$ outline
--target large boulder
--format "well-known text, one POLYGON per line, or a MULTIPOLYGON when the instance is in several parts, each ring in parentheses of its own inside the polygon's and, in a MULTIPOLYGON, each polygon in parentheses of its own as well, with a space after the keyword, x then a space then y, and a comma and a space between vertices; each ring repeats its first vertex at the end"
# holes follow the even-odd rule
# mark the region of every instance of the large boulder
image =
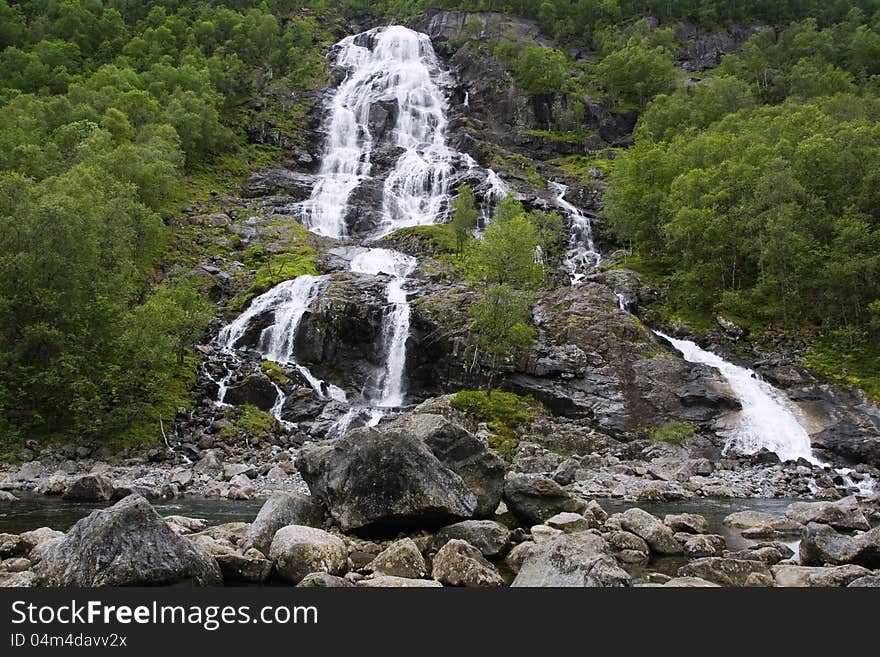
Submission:
POLYGON ((494 566, 486 560, 478 549, 463 540, 457 539, 451 539, 434 555, 432 574, 434 578, 444 584, 451 586, 484 587, 495 587, 504 585, 503 579, 494 566))
POLYGON ((263 373, 248 375, 240 384, 229 387, 223 400, 228 404, 237 405, 252 405, 263 411, 270 412, 277 400, 278 392, 270 379, 263 373))
POLYGON ((402 417, 393 427, 425 443, 439 460, 448 468, 460 476, 466 487, 477 497, 477 506, 472 515, 479 518, 491 517, 500 502, 504 485, 505 468, 503 459, 472 434, 460 425, 438 414, 416 413, 402 417))
POLYGON ((469 489, 461 477, 441 462, 423 441, 403 431, 392 429, 359 428, 349 432, 341 438, 307 445, 301 449, 299 463, 301 473, 313 495, 320 499, 343 530, 397 531, 403 528, 434 526, 471 517, 477 508, 477 498, 469 489))
POLYGON ((837 501, 797 502, 790 505, 786 511, 786 517, 805 525, 811 522, 828 525, 837 529, 846 530, 870 530, 870 524, 860 508, 857 500, 854 495, 837 501))
POLYGON ((540 524, 551 517, 561 512, 581 512, 587 507, 584 503, 576 499, 552 479, 539 475, 528 474, 510 476, 504 485, 504 500, 510 510, 521 520, 531 525, 540 524))
POLYGON ((514 587, 615 587, 631 585, 631 577, 617 565, 616 561, 610 553, 610 548, 604 539, 590 532, 581 532, 573 534, 561 534, 529 549, 526 557, 512 585, 514 587))
POLYGON ((272 541, 269 554, 277 574, 283 579, 293 584, 297 584, 311 573, 323 572, 333 575, 344 575, 347 565, 347 549, 343 540, 323 530, 299 525, 291 525, 278 530, 272 541))
POLYGON ((725 587, 764 586, 771 586, 773 581, 771 573, 765 563, 759 561, 730 559, 721 557, 707 557, 694 560, 678 569, 678 577, 698 577, 725 587))
POLYGON ((800 546, 800 561, 802 565, 847 564, 857 564, 871 569, 880 568, 880 526, 852 537, 839 533, 830 526, 811 523, 803 530, 800 546))
POLYGON ((665 555, 677 555, 682 553, 683 549, 681 544, 675 540, 673 531, 656 517, 639 508, 630 508, 620 516, 621 528, 638 536, 647 542, 653 553, 665 555))
POLYGON ((109 501, 113 499, 114 487, 112 482, 104 476, 99 474, 88 474, 77 478, 69 484, 63 494, 63 498, 74 501, 91 502, 109 501))
POLYGON ((451 539, 461 539, 476 547, 485 556, 495 556, 501 554, 509 544, 510 538, 510 530, 504 525, 498 522, 489 520, 467 520, 442 528, 436 535, 435 545, 441 546, 451 539))
POLYGON ((39 584, 43 586, 77 586, 81 587, 188 584, 202 586, 222 584, 221 571, 215 559, 190 541, 174 533, 144 498, 135 494, 123 499, 110 508, 96 511, 76 523, 63 539, 58 539, 42 554, 43 558, 35 568, 39 584))
POLYGON ((267 555, 276 532, 283 527, 290 525, 302 525, 319 527, 323 524, 324 512, 319 503, 312 497, 296 493, 279 492, 272 495, 262 506, 255 520, 249 527, 244 539, 244 547, 253 547, 267 555))

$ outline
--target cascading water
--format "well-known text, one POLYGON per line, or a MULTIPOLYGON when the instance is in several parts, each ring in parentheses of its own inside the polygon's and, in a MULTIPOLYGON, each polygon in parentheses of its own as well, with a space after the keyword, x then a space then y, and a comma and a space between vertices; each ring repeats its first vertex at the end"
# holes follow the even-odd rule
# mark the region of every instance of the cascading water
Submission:
POLYGON ((505 197, 510 191, 509 187, 491 167, 487 172, 486 180, 481 190, 483 200, 480 206, 480 227, 485 228, 491 221, 497 206, 505 197))
POLYGON ((384 183, 381 221, 376 236, 387 234, 401 227, 432 224, 440 217, 447 201, 448 181, 454 155, 445 142, 447 102, 437 81, 442 79, 442 72, 428 36, 401 26, 387 26, 343 39, 336 45, 337 64, 349 72, 332 98, 324 153, 318 179, 310 199, 302 205, 304 225, 314 232, 339 239, 347 235, 345 220, 349 198, 356 187, 370 175, 374 138, 370 131, 371 108, 380 104, 395 103, 397 115, 394 128, 390 133, 391 145, 403 150, 384 183))
POLYGON ((601 262, 601 256, 595 248, 592 235, 592 226, 589 218, 584 215, 578 208, 565 199, 568 186, 557 182, 548 182, 549 186, 556 194, 555 202, 558 208, 564 212, 569 222, 569 236, 568 247, 564 263, 567 270, 572 284, 577 284, 592 270, 601 262))
MULTIPOLYGON (((253 300, 247 310, 220 331, 217 340, 224 352, 235 359, 235 349, 255 319, 267 313, 273 313, 273 321, 261 332, 256 348, 263 358, 285 365, 293 365, 310 384, 320 398, 328 397, 341 401, 346 401, 346 393, 336 386, 328 385, 316 377, 304 366, 295 361, 295 341, 297 331, 303 316, 316 298, 326 281, 324 276, 303 275, 294 279, 283 282, 253 300)), ((231 374, 227 373, 220 383, 218 401, 223 404, 231 374)), ((283 392, 275 385, 278 396, 273 412, 277 418, 284 400, 283 392)))
POLYGON ((403 406, 405 395, 403 383, 406 358, 406 342, 409 336, 410 320, 410 308, 404 287, 407 278, 417 266, 417 259, 392 250, 375 248, 368 249, 354 257, 351 262, 351 271, 371 275, 385 274, 391 277, 386 287, 386 298, 391 307, 383 319, 384 368, 379 380, 379 395, 371 401, 380 407, 392 408, 403 406))
POLYGON ((813 455, 809 436, 797 417, 794 406, 776 389, 759 378, 752 370, 729 363, 717 355, 703 349, 691 341, 676 339, 654 330, 657 335, 670 342, 682 355, 689 362, 706 364, 718 370, 741 402, 742 408, 737 427, 732 433, 728 446, 746 454, 754 453, 764 448, 776 453, 783 460, 795 460, 803 458, 818 466, 822 463, 813 455))

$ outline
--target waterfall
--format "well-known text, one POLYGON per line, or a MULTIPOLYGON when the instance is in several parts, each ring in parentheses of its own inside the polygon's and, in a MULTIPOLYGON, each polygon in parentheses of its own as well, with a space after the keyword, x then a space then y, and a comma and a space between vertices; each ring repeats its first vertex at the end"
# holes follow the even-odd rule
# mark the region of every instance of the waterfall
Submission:
POLYGON ((332 97, 322 164, 310 199, 302 204, 303 224, 317 234, 338 238, 347 236, 345 219, 351 194, 371 173, 371 155, 375 145, 370 129, 371 109, 396 105, 395 126, 390 132, 390 145, 402 150, 383 185, 381 222, 375 236, 381 236, 403 227, 436 223, 445 208, 453 156, 445 141, 447 102, 437 81, 443 79, 440 66, 428 36, 401 26, 387 26, 345 38, 335 46, 337 65, 347 70, 346 78, 332 97))
MULTIPOLYGON (((282 282, 253 300, 247 310, 220 331, 217 341, 223 351, 236 360, 235 350, 254 320, 264 314, 272 312, 274 320, 261 332, 256 349, 264 359, 295 367, 321 398, 329 397, 341 401, 346 401, 346 393, 336 386, 327 384, 313 375, 306 367, 296 362, 294 353, 296 334, 303 317, 325 284, 327 276, 302 275, 294 279, 282 282)), ((218 401, 223 404, 231 374, 231 370, 219 383, 218 401)), ((273 412, 277 417, 284 400, 283 391, 276 385, 278 396, 273 412)))
POLYGON ((386 287, 386 299, 390 307, 383 320, 383 338, 384 368, 379 380, 380 393, 374 401, 378 406, 389 408, 399 407, 404 404, 405 394, 403 382, 406 359, 406 344, 409 334, 411 310, 404 287, 407 278, 418 264, 416 259, 401 253, 386 249, 373 248, 365 250, 351 260, 351 271, 371 275, 385 274, 391 277, 386 287))
POLYGON ((567 216, 569 223, 569 236, 568 247, 564 263, 569 274, 572 285, 578 283, 593 269, 600 263, 601 257, 595 248, 592 235, 592 226, 589 218, 584 215, 579 209, 565 199, 568 186, 555 182, 548 182, 550 186, 556 194, 555 202, 557 206, 567 216))
POLYGON ((481 190, 482 192, 483 201, 480 206, 480 226, 484 228, 491 222, 497 205, 502 201, 509 192, 510 188, 491 167, 487 172, 486 180, 481 190))
POLYGON ((732 364, 719 356, 701 348, 692 341, 676 339, 654 330, 657 335, 670 342, 682 355, 689 362, 706 364, 718 370, 730 386, 742 405, 737 427, 732 432, 727 448, 736 448, 740 453, 750 454, 765 448, 775 453, 783 460, 795 460, 803 458, 818 466, 822 464, 812 453, 810 437, 796 416, 795 407, 781 392, 758 377, 752 370, 732 364))

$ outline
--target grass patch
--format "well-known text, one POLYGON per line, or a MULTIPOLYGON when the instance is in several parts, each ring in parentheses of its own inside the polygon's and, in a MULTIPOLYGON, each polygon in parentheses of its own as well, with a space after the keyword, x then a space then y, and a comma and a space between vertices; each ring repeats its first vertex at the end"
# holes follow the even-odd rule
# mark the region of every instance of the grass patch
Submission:
POLYGON ((830 335, 820 340, 808 353, 802 365, 816 373, 834 380, 847 383, 862 390, 875 401, 880 402, 880 343, 865 336, 859 336, 854 339, 839 335, 830 335))
POLYGON ((258 268, 256 276, 246 292, 233 300, 230 304, 231 308, 238 310, 242 308, 254 297, 264 293, 277 284, 306 274, 317 275, 316 257, 317 253, 314 249, 308 246, 299 246, 288 252, 277 254, 266 254, 259 247, 249 250, 248 262, 252 263, 256 261, 261 263, 258 268))
POLYGON ((525 130, 526 135, 547 140, 558 143, 581 144, 594 135, 592 131, 562 131, 540 130, 525 130))
POLYGON ((603 176, 606 177, 614 170, 614 160, 598 157, 592 157, 580 155, 571 155, 565 157, 557 158, 550 161, 550 163, 558 167, 567 173, 580 179, 581 183, 587 183, 594 182, 603 176), (602 174, 602 176, 596 176, 590 171, 594 169, 602 174))
POLYGON ((286 385, 290 380, 285 373, 283 368, 277 363, 273 361, 266 360, 261 363, 261 369, 271 381, 281 386, 286 385))
POLYGON ((232 425, 223 429, 221 433, 224 437, 231 438, 240 433, 251 436, 267 435, 272 429, 274 423, 274 419, 272 415, 257 408, 251 405, 244 405, 237 408, 233 411, 232 425))
POLYGON ((689 422, 674 421, 651 429, 651 440, 657 442, 663 442, 676 445, 680 445, 687 439, 694 435, 694 428, 689 422))
POLYGON ((416 240, 429 249, 436 255, 443 254, 453 254, 457 252, 458 245, 455 233, 451 224, 437 224, 431 225, 408 227, 400 229, 384 237, 379 241, 393 241, 416 240))
POLYGON ((538 172, 532 160, 526 157, 516 153, 510 153, 503 156, 497 155, 493 158, 492 167, 507 172, 510 176, 519 178, 524 181, 537 187, 541 188, 545 187, 545 182, 538 172))
POLYGON ((540 411, 540 405, 532 398, 501 391, 493 391, 490 396, 483 391, 461 391, 456 394, 451 403, 452 407, 477 420, 485 422, 493 434, 489 441, 490 447, 499 453, 508 463, 519 444, 518 432, 526 425, 531 422, 540 411))

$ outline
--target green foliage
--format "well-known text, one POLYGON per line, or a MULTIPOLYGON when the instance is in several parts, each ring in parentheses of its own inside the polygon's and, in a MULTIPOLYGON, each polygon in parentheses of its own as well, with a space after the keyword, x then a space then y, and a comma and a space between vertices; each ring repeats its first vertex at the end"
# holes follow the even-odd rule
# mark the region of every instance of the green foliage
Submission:
POLYGON ((483 281, 490 285, 508 285, 521 289, 536 289, 540 284, 544 275, 544 266, 535 261, 536 249, 542 244, 541 235, 537 226, 531 221, 521 205, 510 195, 499 204, 492 222, 484 232, 482 239, 471 242, 465 253, 464 266, 466 278, 483 281))
POLYGON ((534 418, 541 410, 540 405, 530 397, 523 397, 510 392, 494 391, 490 395, 480 391, 465 391, 457 392, 451 402, 451 406, 478 421, 485 422, 494 435, 490 441, 490 446, 501 454, 505 459, 510 460, 519 442, 517 436, 534 418))
POLYGON ((746 109, 730 114, 704 129, 674 136, 670 141, 653 141, 648 135, 618 158, 605 199, 608 219, 620 237, 633 243, 640 256, 663 261, 669 267, 671 294, 698 312, 731 314, 755 325, 768 322, 790 327, 812 324, 831 329, 865 324, 869 318, 869 304, 880 298, 880 233, 877 215, 877 173, 880 169, 880 133, 876 121, 878 101, 838 95, 805 103, 799 100, 778 106, 746 109))
POLYGON ((453 226, 449 224, 438 224, 433 225, 409 227, 400 229, 382 239, 393 242, 401 241, 416 240, 427 245, 434 255, 453 254, 458 252, 458 239, 453 226))
POLYGON ((317 275, 317 270, 315 260, 316 252, 312 247, 302 246, 293 251, 279 254, 274 254, 266 257, 247 293, 251 297, 264 293, 277 284, 297 277, 304 274, 317 275))
POLYGON ((493 356, 493 370, 496 360, 513 357, 529 347, 535 336, 535 330, 531 323, 529 308, 530 299, 529 295, 504 285, 496 285, 489 288, 483 298, 473 304, 468 311, 472 320, 471 328, 478 346, 493 356))
POLYGON ((651 47, 644 41, 633 39, 623 48, 607 56, 598 64, 596 72, 603 87, 615 98, 643 106, 656 95, 670 91, 676 83, 678 78, 677 70, 669 52, 662 47, 651 47))
POLYGON ((664 442, 676 445, 680 445, 694 434, 694 429, 691 423, 687 422, 674 421, 657 427, 651 430, 651 440, 658 442, 664 442))
POLYGON ((270 380, 279 385, 285 385, 289 383, 289 379, 285 373, 283 368, 276 362, 267 360, 261 363, 261 370, 267 375, 270 380))
POLYGON ((251 405, 243 405, 232 410, 232 425, 224 428, 220 433, 227 438, 232 438, 239 434, 247 436, 263 436, 271 432, 274 425, 275 421, 272 415, 257 408, 251 405))
POLYGON ((528 95, 546 95, 565 92, 570 87, 570 66, 567 58, 564 53, 554 49, 533 44, 526 44, 511 62, 517 85, 528 95))
POLYGON ((455 235, 458 254, 463 254, 466 243, 470 240, 479 218, 479 213, 477 209, 471 187, 465 184, 460 187, 451 204, 451 225, 455 235))

